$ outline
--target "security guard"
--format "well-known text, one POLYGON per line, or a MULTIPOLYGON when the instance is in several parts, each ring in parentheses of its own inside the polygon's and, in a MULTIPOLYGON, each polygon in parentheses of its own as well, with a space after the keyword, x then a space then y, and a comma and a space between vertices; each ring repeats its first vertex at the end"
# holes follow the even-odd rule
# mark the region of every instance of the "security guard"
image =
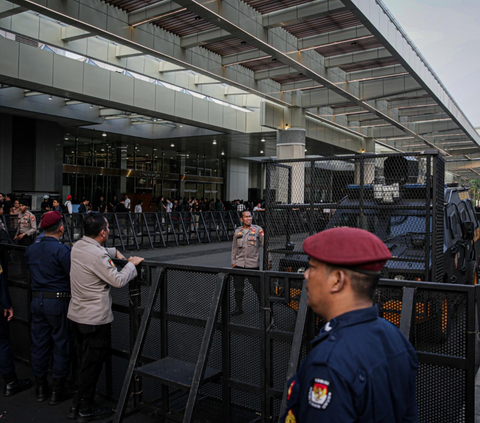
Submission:
POLYGON ((64 385, 70 372, 70 356, 73 346, 73 340, 67 315, 70 298, 70 262, 71 249, 59 241, 65 231, 61 212, 51 211, 42 216, 41 227, 46 235, 26 249, 25 258, 30 273, 33 296, 30 310, 32 315, 31 334, 32 341, 31 348, 32 367, 37 383, 36 392, 38 401, 45 401, 48 397, 48 387, 47 376, 50 360, 50 351, 53 340, 53 365, 52 369, 53 383, 52 395, 49 404, 58 405, 69 397, 64 385))
POLYGON ((98 407, 94 401, 97 382, 110 349, 111 330, 110 325, 113 320, 112 299, 110 292, 110 287, 121 288, 137 276, 136 266, 145 259, 138 257, 130 257, 124 268, 119 271, 111 259, 115 258, 126 259, 123 255, 114 248, 103 248, 109 236, 109 229, 108 222, 102 214, 91 213, 84 220, 84 230, 85 236, 75 244, 72 250, 71 284, 72 290, 72 298, 68 312, 68 317, 72 322, 75 338, 75 345, 79 368, 77 377, 78 393, 73 399, 69 419, 78 416, 77 422, 83 423, 108 417, 112 412, 111 407, 98 407))
POLYGON ((18 215, 18 229, 14 238, 18 243, 20 245, 28 246, 32 244, 34 240, 34 234, 36 233, 37 227, 35 217, 28 209, 29 204, 28 200, 23 199, 19 200, 20 206, 20 212, 18 215))
MULTIPOLYGON (((242 211, 240 219, 243 225, 235 230, 233 241, 231 258, 232 264, 232 268, 259 270, 260 258, 260 247, 264 247, 264 232, 262 228, 252 224, 252 217, 250 211, 242 211)), ((245 278, 242 276, 234 276, 235 301, 236 305, 235 309, 232 314, 233 317, 243 313, 244 282, 245 278)), ((260 303, 261 295, 259 278, 249 280, 260 303)))
POLYGON ((309 256, 309 267, 305 273, 307 284, 307 303, 315 313, 325 318, 327 322, 313 342, 313 348, 299 368, 298 372, 287 384, 287 409, 280 421, 288 423, 323 422, 393 423, 418 421, 416 399, 416 377, 418 362, 416 354, 410 343, 394 325, 379 317, 377 308, 373 303, 372 298, 382 267, 391 256, 390 252, 379 238, 367 231, 353 228, 335 228, 321 232, 306 239, 302 247, 309 256))
POLYGON ((4 379, 6 384, 4 392, 4 396, 9 397, 18 393, 31 387, 33 383, 28 379, 18 379, 15 370, 11 348, 9 334, 9 329, 8 324, 12 319, 14 315, 12 304, 8 289, 6 280, 3 273, 3 269, 0 261, 0 373, 4 379))

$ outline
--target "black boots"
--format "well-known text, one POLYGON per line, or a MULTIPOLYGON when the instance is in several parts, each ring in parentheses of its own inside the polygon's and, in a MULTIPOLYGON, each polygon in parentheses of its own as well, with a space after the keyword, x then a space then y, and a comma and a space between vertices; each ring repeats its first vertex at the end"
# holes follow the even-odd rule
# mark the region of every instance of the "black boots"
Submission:
POLYGON ((49 388, 48 385, 47 376, 45 375, 40 377, 36 376, 36 384, 37 382, 36 391, 37 401, 41 402, 47 400, 48 398, 48 392, 49 388))
POLYGON ((9 397, 28 389, 32 386, 32 384, 31 380, 27 379, 19 379, 15 377, 15 379, 6 384, 4 392, 4 397, 9 397))
POLYGON ((74 391, 72 400, 72 404, 68 413, 67 418, 70 419, 74 420, 78 418, 78 414, 80 406, 80 400, 78 391, 74 391))
POLYGON ((87 423, 91 421, 102 419, 109 417, 113 412, 112 407, 99 407, 91 400, 81 399, 80 403, 80 407, 77 420, 75 421, 78 423, 87 423))
POLYGON ((243 307, 240 305, 236 305, 235 309, 234 310, 231 314, 232 317, 241 315, 242 313, 243 315, 243 307))
POLYGON ((65 385, 66 378, 59 378, 53 380, 53 385, 52 394, 49 403, 51 405, 57 405, 63 402, 72 396, 71 393, 66 390, 65 385))

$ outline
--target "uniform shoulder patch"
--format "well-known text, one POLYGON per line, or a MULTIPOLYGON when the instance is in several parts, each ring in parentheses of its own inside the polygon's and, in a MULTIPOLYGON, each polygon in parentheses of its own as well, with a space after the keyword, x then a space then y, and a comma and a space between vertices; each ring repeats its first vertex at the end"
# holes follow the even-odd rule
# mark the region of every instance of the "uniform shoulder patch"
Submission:
POLYGON ((31 215, 30 217, 31 221, 35 221, 35 219, 34 215, 31 215))
POLYGON ((296 418, 292 410, 289 410, 285 420, 285 423, 296 423, 296 418))
POLYGON ((113 267, 115 267, 115 265, 112 259, 109 259, 109 264, 113 267))
POLYGON ((294 386, 296 381, 294 380, 293 380, 289 387, 287 394, 287 400, 290 400, 293 389, 294 386))
POLYGON ((326 380, 315 378, 313 384, 310 388, 308 398, 310 406, 320 409, 326 409, 331 401, 330 382, 326 380))
POLYGON ((264 233, 263 229, 260 229, 259 232, 260 233, 262 237, 264 237, 264 233))

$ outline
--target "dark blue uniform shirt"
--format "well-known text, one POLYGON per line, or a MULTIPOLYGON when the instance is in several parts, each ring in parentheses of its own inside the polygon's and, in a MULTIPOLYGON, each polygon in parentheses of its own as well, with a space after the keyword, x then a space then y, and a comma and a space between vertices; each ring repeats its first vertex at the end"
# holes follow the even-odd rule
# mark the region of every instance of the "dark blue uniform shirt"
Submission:
POLYGON ((12 307, 12 302, 9 293, 8 289, 7 282, 4 276, 1 261, 0 262, 0 311, 1 312, 3 317, 3 310, 8 309, 12 307))
POLYGON ((321 330, 319 335, 313 342, 313 349, 302 363, 297 374, 288 382, 287 403, 286 413, 279 422, 293 423, 334 422, 383 423, 418 422, 416 399, 416 376, 418 364, 417 355, 410 343, 394 325, 379 317, 377 307, 373 307, 356 310, 339 316, 327 323, 321 330))
POLYGON ((35 243, 28 247, 25 253, 25 257, 31 276, 31 287, 33 291, 56 292, 70 292, 70 281, 71 249, 53 237, 48 236, 44 236, 39 243, 35 243))

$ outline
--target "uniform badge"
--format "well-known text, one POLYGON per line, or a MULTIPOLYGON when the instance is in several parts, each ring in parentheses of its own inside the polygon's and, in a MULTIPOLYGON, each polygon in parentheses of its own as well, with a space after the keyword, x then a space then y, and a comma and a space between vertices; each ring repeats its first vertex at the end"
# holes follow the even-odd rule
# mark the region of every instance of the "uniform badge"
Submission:
POLYGON ((295 380, 293 380, 292 383, 291 383, 287 393, 287 400, 290 400, 294 385, 295 385, 295 380))
POLYGON ((296 423, 296 418, 292 410, 289 410, 285 420, 285 423, 296 423))
POLYGON ((262 237, 264 237, 264 233, 263 229, 260 229, 259 232, 260 233, 262 237))
POLYGON ((256 229, 252 227, 251 229, 251 233, 253 233, 254 234, 256 230, 254 230, 256 229))
POLYGON ((309 404, 313 407, 320 409, 326 409, 329 404, 331 400, 331 392, 329 392, 329 388, 330 382, 322 379, 315 379, 313 385, 310 389, 308 398, 309 400, 309 404))
POLYGON ((113 267, 115 267, 115 264, 114 264, 112 259, 109 259, 109 264, 113 267))
POLYGON ((250 243, 253 247, 255 245, 255 241, 250 241, 250 243))

